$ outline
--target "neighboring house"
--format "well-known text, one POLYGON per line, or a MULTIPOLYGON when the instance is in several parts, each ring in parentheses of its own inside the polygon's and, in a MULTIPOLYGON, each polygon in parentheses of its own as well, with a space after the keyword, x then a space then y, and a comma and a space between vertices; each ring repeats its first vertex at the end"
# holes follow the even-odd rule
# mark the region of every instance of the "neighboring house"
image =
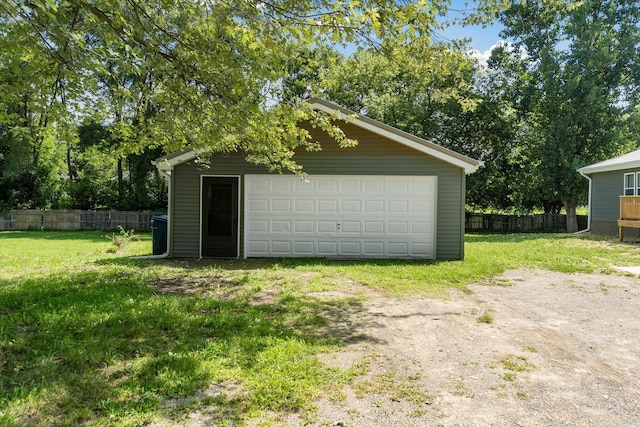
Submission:
MULTIPOLYGON (((640 150, 632 152, 578 169, 581 174, 589 180, 589 218, 588 229, 597 234, 614 236, 619 234, 618 222, 620 215, 620 196, 624 195, 631 196, 640 196, 640 150)), ((638 236, 638 229, 628 229, 624 232, 628 236, 638 236)))
MULTIPOLYGON (((310 128, 311 136, 322 144, 322 150, 317 152, 297 151, 294 158, 308 175, 305 181, 293 174, 268 173, 265 167, 248 163, 242 154, 220 154, 212 156, 209 167, 197 162, 197 151, 173 153, 154 162, 161 172, 169 178, 168 241, 167 255, 173 257, 299 257, 464 259, 465 176, 477 170, 480 162, 366 117, 360 116, 354 120, 339 125, 347 136, 360 142, 355 148, 341 148, 324 132, 310 128)), ((311 99, 313 109, 345 118, 355 113, 319 99, 311 99)))

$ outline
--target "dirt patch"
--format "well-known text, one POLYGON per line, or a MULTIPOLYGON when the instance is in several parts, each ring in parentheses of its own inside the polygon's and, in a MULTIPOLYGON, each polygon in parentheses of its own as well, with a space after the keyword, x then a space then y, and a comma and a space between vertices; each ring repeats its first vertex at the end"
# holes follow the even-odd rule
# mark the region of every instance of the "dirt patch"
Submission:
MULTIPOLYGON (((341 351, 319 355, 319 360, 328 367, 354 371, 354 378, 345 386, 339 385, 326 397, 313 403, 318 411, 301 414, 268 414, 265 419, 254 420, 250 425, 367 427, 374 426, 625 426, 640 425, 640 382, 636 379, 640 364, 640 280, 636 276, 568 274, 534 270, 515 270, 490 280, 494 286, 472 285, 472 294, 452 293, 448 299, 393 298, 351 281, 344 281, 339 289, 308 294, 321 301, 353 299, 354 303, 336 312, 328 311, 322 313, 329 323, 327 333, 341 338, 344 344, 341 351)), ((184 425, 224 425, 224 414, 213 415, 201 406, 189 416, 184 425)), ((219 288, 225 278, 197 278, 186 287, 206 293, 219 288)), ((169 280, 156 284, 156 292, 184 292, 185 283, 169 280)), ((278 295, 270 290, 254 294, 252 304, 273 303, 278 295)), ((213 388, 210 395, 230 391, 213 388)))
POLYGON ((198 295, 204 297, 212 296, 224 298, 229 298, 235 295, 239 286, 237 280, 227 276, 208 273, 209 274, 193 275, 188 277, 180 276, 169 276, 160 278, 154 281, 151 285, 154 293, 162 295, 172 295, 170 294, 193 296, 198 295))
POLYGON ((319 410, 312 420, 290 416, 283 425, 410 426, 614 426, 640 425, 640 383, 637 379, 640 356, 640 282, 637 278, 611 275, 562 274, 543 271, 518 270, 505 273, 498 281, 502 286, 472 286, 473 295, 456 294, 447 300, 423 299, 393 299, 372 291, 367 291, 366 310, 358 312, 349 322, 359 328, 358 333, 371 339, 348 344, 343 353, 322 355, 321 359, 330 366, 347 369, 358 365, 363 373, 334 397, 315 402, 319 410))

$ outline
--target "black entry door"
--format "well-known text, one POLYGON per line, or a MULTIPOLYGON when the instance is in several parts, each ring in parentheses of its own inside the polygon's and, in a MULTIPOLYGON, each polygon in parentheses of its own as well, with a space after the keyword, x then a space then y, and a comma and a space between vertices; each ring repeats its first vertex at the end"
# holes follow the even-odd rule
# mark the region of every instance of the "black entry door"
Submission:
POLYGON ((238 257, 238 177, 204 177, 203 182, 202 205, 202 257, 238 257))

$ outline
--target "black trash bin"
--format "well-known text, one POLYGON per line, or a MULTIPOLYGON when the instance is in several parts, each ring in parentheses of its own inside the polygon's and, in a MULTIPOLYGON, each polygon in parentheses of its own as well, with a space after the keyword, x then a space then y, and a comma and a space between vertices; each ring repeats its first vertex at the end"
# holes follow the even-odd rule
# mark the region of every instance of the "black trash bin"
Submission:
POLYGON ((153 255, 160 255, 165 253, 167 249, 167 231, 168 215, 161 215, 159 216, 152 216, 151 223, 152 233, 152 237, 153 255))

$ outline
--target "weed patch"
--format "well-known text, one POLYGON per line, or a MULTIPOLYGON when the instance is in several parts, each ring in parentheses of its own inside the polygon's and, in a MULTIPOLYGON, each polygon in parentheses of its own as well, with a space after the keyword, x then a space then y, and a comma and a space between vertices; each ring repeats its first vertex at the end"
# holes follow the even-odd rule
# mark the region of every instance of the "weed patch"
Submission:
POLYGON ((488 311, 478 317, 477 321, 480 323, 492 324, 494 320, 494 317, 492 313, 488 311))
POLYGON ((502 377, 505 381, 512 382, 516 380, 519 373, 532 370, 535 366, 529 362, 526 356, 509 354, 500 359, 500 364, 503 370, 502 377))
POLYGON ((111 241, 112 245, 108 250, 108 252, 114 253, 122 250, 133 241, 140 240, 139 236, 135 234, 135 230, 125 230, 122 226, 118 226, 119 232, 118 234, 114 233, 110 236, 107 236, 107 239, 111 241))

